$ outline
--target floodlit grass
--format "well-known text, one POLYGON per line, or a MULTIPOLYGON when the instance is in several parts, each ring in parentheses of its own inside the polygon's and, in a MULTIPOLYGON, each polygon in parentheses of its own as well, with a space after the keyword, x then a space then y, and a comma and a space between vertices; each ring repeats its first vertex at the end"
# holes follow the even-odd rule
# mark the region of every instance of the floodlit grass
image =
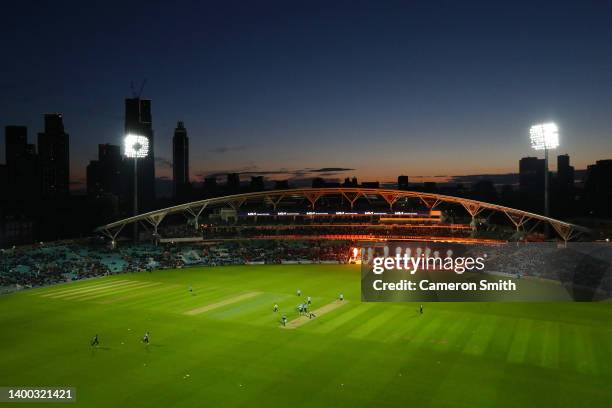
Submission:
POLYGON ((416 303, 360 303, 360 268, 353 266, 297 265, 200 268, 120 275, 0 296, 0 386, 73 386, 77 388, 77 406, 89 407, 300 406, 377 406, 511 407, 524 406, 610 407, 612 393, 612 303, 426 303, 424 316, 418 316, 416 303), (313 310, 333 302, 342 291, 348 303, 292 330, 279 329, 280 314, 285 313, 290 321, 298 317, 294 307, 309 295, 313 297, 313 310), (101 346, 92 349, 88 343, 97 332, 101 346), (146 330, 152 335, 150 346, 139 341, 146 330), (278 303, 282 312, 272 313, 273 304, 278 303), (302 299, 295 296, 298 288, 303 292, 302 299))

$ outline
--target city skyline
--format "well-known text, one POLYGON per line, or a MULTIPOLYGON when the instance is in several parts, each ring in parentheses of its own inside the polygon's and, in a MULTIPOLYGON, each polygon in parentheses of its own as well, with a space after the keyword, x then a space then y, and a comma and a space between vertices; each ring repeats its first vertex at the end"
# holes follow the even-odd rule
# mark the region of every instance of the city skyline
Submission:
POLYGON ((10 5, 11 20, 1 29, 14 33, 19 40, 7 44, 4 51, 12 56, 0 81, 0 124, 28 126, 29 144, 43 128, 43 113, 62 112, 66 131, 70 135, 71 181, 76 189, 84 189, 86 165, 96 158, 98 144, 120 144, 124 132, 123 101, 131 96, 130 85, 148 79, 142 97, 151 100, 156 157, 156 176, 172 179, 172 137, 177 120, 189 128, 191 180, 218 173, 254 173, 273 179, 324 176, 339 178, 357 176, 360 180, 390 182, 403 173, 416 182, 421 177, 517 173, 517 159, 534 155, 529 146, 528 130, 532 124, 553 119, 559 124, 561 145, 554 154, 570 153, 575 169, 583 169, 612 152, 612 97, 612 56, 605 52, 612 30, 607 22, 612 13, 605 5, 487 7, 475 9, 444 6, 360 3, 351 8, 312 2, 297 9, 273 1, 255 5, 244 4, 238 12, 230 6, 203 4, 189 12, 161 5, 124 5, 126 13, 115 13, 111 5, 99 10, 97 22, 88 18, 74 5, 41 6, 40 17, 17 5, 10 5), (34 23, 49 35, 44 43, 26 27, 34 23), (127 22, 131 8, 142 10, 142 19, 127 22), (37 62, 42 58, 49 61, 47 70, 41 70, 37 62), (72 49, 80 50, 79 58, 73 57, 72 49), (143 38, 132 33, 144 29, 143 38))
MULTIPOLYGON (((260 169, 255 166, 204 171, 198 171, 189 179, 189 183, 203 183, 205 178, 216 178, 218 183, 223 184, 227 176, 234 175, 240 177, 241 184, 248 184, 250 177, 261 176, 271 183, 278 181, 288 181, 291 185, 300 186, 309 185, 314 178, 320 178, 331 181, 341 182, 345 179, 357 177, 360 182, 379 182, 383 185, 397 184, 397 177, 409 177, 411 183, 435 182, 442 183, 471 183, 481 180, 489 180, 496 184, 518 185, 520 169, 519 161, 526 158, 541 159, 537 152, 529 151, 525 155, 519 158, 514 158, 514 168, 504 172, 493 172, 477 173, 469 171, 465 174, 408 175, 404 172, 382 178, 373 177, 369 174, 357 176, 359 170, 350 168, 334 167, 314 168, 310 167, 298 169, 282 168, 272 170, 260 169)), ((170 158, 161 157, 155 157, 155 183, 169 181, 173 186, 175 181, 174 172, 175 151, 170 158)), ((87 169, 91 163, 99 159, 95 156, 88 161, 82 179, 75 180, 71 173, 70 184, 72 192, 87 192, 87 169)), ((117 148, 123 157, 121 138, 116 143, 108 142, 101 142, 95 144, 97 150, 107 147, 117 148)), ((605 158, 601 157, 588 164, 583 168, 576 168, 577 181, 581 181, 587 167, 605 158)), ((5 133, 14 128, 19 128, 21 132, 29 135, 30 129, 25 125, 6 125, 5 133)), ((167 188, 162 187, 163 193, 156 196, 176 196, 176 187, 170 187, 174 193, 168 194, 167 188)), ((27 136, 25 142, 34 147, 34 152, 38 155, 36 141, 27 136)), ((178 121, 174 134, 170 140, 173 144, 178 127, 185 131, 183 121, 178 121)), ((556 172, 557 168, 556 161, 552 161, 549 171, 556 172)), ((553 150, 553 156, 571 156, 567 153, 563 153, 553 150)), ((50 116, 63 116, 63 114, 43 114, 43 119, 50 116)), ((129 104, 134 98, 126 98, 124 103, 129 104)), ((187 163, 185 171, 192 172, 187 163)), ((226 152, 218 149, 217 153, 223 154, 226 152)), ((191 159, 187 148, 187 160, 191 159)), ((150 100, 142 99, 149 104, 150 100)), ((75 161, 71 158, 70 162, 75 161)))

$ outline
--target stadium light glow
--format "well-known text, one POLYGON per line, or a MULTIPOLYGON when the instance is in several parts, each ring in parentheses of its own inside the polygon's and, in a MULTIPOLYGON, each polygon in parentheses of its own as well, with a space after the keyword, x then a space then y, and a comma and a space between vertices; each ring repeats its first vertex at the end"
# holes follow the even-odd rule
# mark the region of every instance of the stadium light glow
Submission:
MULTIPOLYGON (((138 159, 147 157, 149 150, 149 139, 145 136, 133 134, 127 134, 124 138, 124 155, 128 158, 134 158, 134 165, 133 206, 133 216, 138 216, 138 159)), ((137 242, 138 238, 138 226, 136 222, 134 225, 134 242, 137 242)))
POLYGON ((147 137, 133 134, 127 134, 124 139, 124 153, 126 157, 131 158, 143 158, 147 156, 149 149, 149 141, 147 137))
POLYGON ((530 130, 531 147, 536 150, 554 149, 559 146, 559 141, 558 128, 556 124, 552 122, 548 123, 538 124, 531 127, 530 130))
POLYGON ((548 151, 557 148, 559 144, 558 126, 553 122, 537 124, 530 128, 531 147, 538 151, 543 149, 545 158, 544 163, 544 215, 548 217, 549 215, 549 181, 548 158, 548 151))

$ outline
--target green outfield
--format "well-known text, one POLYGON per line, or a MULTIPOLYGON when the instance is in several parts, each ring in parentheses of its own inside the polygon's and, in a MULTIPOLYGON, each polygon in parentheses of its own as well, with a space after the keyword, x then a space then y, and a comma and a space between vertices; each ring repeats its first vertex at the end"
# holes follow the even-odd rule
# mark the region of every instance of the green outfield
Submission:
POLYGON ((294 265, 202 268, 124 274, 0 296, 0 386, 76 386, 78 402, 70 406, 97 407, 297 406, 378 407, 519 407, 523 406, 612 407, 612 303, 427 303, 422 317, 414 303, 360 303, 360 267, 331 265, 294 265), (321 310, 315 319, 298 318, 296 289, 313 298, 313 309, 321 310), (88 341, 97 333, 101 342, 98 348, 91 348, 88 341), (290 324, 282 329, 279 322, 281 313, 286 313, 290 324), (151 333, 151 344, 145 345, 140 340, 146 330, 151 333), (343 305, 335 302, 340 292, 346 297, 343 305), (276 302, 281 312, 271 311, 276 302))

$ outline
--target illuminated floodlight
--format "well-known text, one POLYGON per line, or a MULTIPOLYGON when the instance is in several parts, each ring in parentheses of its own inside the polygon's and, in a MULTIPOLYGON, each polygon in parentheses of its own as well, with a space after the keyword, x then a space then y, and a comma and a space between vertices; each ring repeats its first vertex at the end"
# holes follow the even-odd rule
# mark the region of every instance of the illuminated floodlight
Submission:
POLYGON ((149 141, 147 137, 139 135, 129 134, 124 137, 124 153, 126 157, 131 158, 143 158, 147 156, 149 149, 149 141))
POLYGON ((531 145, 533 149, 537 150, 554 149, 558 147, 559 143, 558 128, 556 124, 553 122, 535 125, 530 128, 530 133, 531 145))

